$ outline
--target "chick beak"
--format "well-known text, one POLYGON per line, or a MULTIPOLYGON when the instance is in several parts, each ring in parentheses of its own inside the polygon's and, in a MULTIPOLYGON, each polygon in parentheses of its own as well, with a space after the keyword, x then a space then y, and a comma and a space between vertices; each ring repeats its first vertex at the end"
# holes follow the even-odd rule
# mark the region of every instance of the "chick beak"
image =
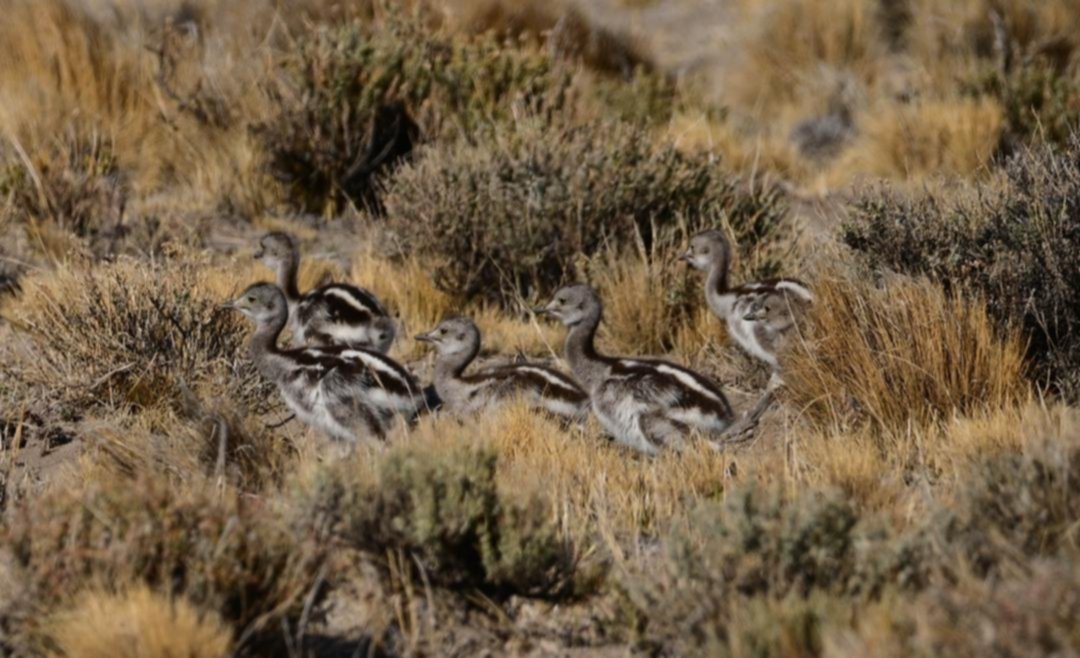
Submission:
POLYGON ((692 253, 688 250, 680 255, 677 260, 689 263, 692 258, 692 253))
POLYGON ((430 332, 423 333, 417 334, 414 338, 418 341, 428 343, 435 343, 434 339, 430 332))

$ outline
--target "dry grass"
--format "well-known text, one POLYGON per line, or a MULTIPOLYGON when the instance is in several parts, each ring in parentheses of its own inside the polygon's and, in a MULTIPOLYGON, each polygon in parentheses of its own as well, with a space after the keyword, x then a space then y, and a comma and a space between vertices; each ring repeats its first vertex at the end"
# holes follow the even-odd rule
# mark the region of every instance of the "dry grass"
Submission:
POLYGON ((852 272, 831 269, 818 273, 815 286, 816 301, 807 321, 810 328, 805 335, 794 337, 784 371, 795 402, 817 421, 842 428, 853 418, 867 420, 879 429, 914 427, 957 414, 1009 406, 1025 395, 1023 344, 1014 332, 1002 337, 981 304, 947 294, 927 281, 894 279, 878 287, 852 272))
POLYGON ((709 152, 717 155, 726 166, 736 171, 746 172, 752 177, 769 174, 792 180, 805 180, 809 178, 810 164, 801 159, 787 135, 764 127, 735 126, 735 121, 711 117, 707 113, 684 111, 675 114, 667 125, 665 135, 679 149, 695 152, 709 152))
MULTIPOLYGON (((16 1, 8 7, 0 27, 12 65, 5 67, 2 82, 5 132, 11 133, 20 128, 39 127, 47 135, 48 126, 38 107, 54 113, 53 120, 62 121, 76 109, 90 119, 111 119, 116 127, 134 117, 144 119, 153 114, 152 97, 147 93, 152 86, 152 69, 133 43, 124 42, 111 26, 99 21, 83 8, 64 2, 42 2, 16 1)), ((136 138, 145 136, 138 124, 129 127, 129 135, 136 138)))
POLYGON ((642 459, 610 443, 593 422, 583 429, 568 429, 555 420, 532 412, 524 403, 460 422, 452 419, 428 418, 410 436, 410 445, 427 447, 433 451, 451 451, 456 446, 488 446, 499 455, 499 486, 510 494, 533 491, 542 492, 558 515, 558 525, 584 538, 597 531, 610 549, 619 553, 634 545, 635 537, 657 533, 692 500, 721 495, 733 457, 702 448, 652 459, 642 459))
POLYGON ((673 244, 655 244, 648 253, 639 242, 634 252, 630 253, 607 250, 595 258, 589 269, 591 282, 596 286, 604 302, 605 321, 603 335, 605 345, 616 353, 635 354, 659 354, 673 351, 681 355, 699 354, 711 340, 723 339, 718 323, 709 321, 709 312, 698 303, 701 293, 696 284, 696 273, 687 271, 676 259, 678 251, 673 244))
POLYGON ((132 174, 132 185, 145 193, 181 187, 188 203, 197 200, 203 208, 225 205, 251 212, 271 202, 249 137, 235 118, 258 119, 267 111, 264 97, 257 88, 257 79, 267 74, 274 19, 260 2, 223 3, 210 0, 188 4, 186 13, 167 3, 114 2, 108 10, 66 0, 31 1, 17 0, 5 12, 0 31, 9 58, 0 79, 0 135, 32 158, 73 121, 88 126, 113 142, 121 167, 132 174))
POLYGON ((173 598, 154 592, 143 585, 118 593, 94 591, 82 594, 70 609, 58 613, 50 620, 47 635, 54 648, 48 655, 59 657, 100 658, 225 658, 232 655, 232 632, 214 613, 199 610, 184 598, 173 598))
POLYGON ((87 263, 71 263, 25 280, 22 294, 4 308, 4 317, 32 340, 32 346, 20 355, 22 381, 67 401, 111 408, 152 407, 175 400, 183 386, 228 389, 237 401, 257 402, 266 392, 240 350, 246 333, 240 321, 219 307, 240 285, 233 272, 212 267, 206 257, 179 254, 177 259, 155 264, 124 259, 108 266, 92 267, 87 263))
POLYGON ((850 181, 865 176, 914 181, 937 177, 974 177, 985 171, 1000 142, 1004 125, 1003 110, 996 101, 990 99, 927 102, 900 106, 887 106, 876 112, 870 110, 862 124, 863 135, 851 149, 844 153, 828 172, 827 177, 836 182, 850 181))
POLYGON ((549 355, 555 351, 561 352, 561 331, 551 323, 537 321, 527 310, 527 305, 522 299, 520 313, 515 315, 482 303, 468 304, 439 289, 432 279, 433 265, 412 255, 389 258, 377 254, 373 248, 360 249, 352 261, 350 279, 370 289, 386 303, 399 321, 399 334, 393 354, 409 361, 429 351, 413 339, 416 334, 431 329, 443 319, 452 315, 465 314, 473 318, 482 332, 484 351, 506 354, 524 353, 535 356, 549 355))
POLYGON ((837 3, 826 0, 744 0, 738 4, 742 14, 740 20, 749 26, 744 34, 746 62, 732 81, 731 93, 740 107, 763 113, 767 117, 775 117, 786 105, 795 101, 806 102, 798 95, 807 93, 808 77, 819 67, 850 70, 861 80, 872 80, 877 75, 884 49, 874 18, 874 3, 870 0, 843 0, 837 3))
POLYGON ((1022 88, 975 95, 970 92, 988 72, 1001 69, 1006 56, 1014 71, 1038 54, 1067 76, 1077 51, 1069 36, 1080 30, 1080 13, 1075 4, 1062 0, 1034 4, 1020 1, 967 0, 951 3, 911 1, 884 4, 870 0, 746 0, 737 5, 742 28, 735 37, 745 61, 728 71, 719 97, 728 110, 726 121, 712 125, 680 119, 673 129, 682 144, 714 144, 714 150, 743 163, 752 154, 754 164, 807 185, 830 189, 842 188, 866 175, 919 183, 929 176, 975 177, 983 175, 990 157, 996 153, 1004 139, 1040 140, 1039 128, 1031 129, 1026 115, 1034 114, 1036 124, 1053 126, 1053 135, 1060 135, 1059 116, 1068 116, 1070 101, 1041 101, 1042 88, 1022 88), (823 168, 789 151, 792 127, 841 107, 852 114, 854 134, 841 158, 823 168))

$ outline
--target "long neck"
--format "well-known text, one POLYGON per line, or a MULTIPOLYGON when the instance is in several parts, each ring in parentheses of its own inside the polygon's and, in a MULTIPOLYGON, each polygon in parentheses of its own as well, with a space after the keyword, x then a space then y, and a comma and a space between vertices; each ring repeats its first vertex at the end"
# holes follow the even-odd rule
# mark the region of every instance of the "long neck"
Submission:
POLYGON ((294 304, 299 299, 298 282, 299 255, 294 249, 286 259, 278 264, 277 271, 277 283, 284 293, 286 298, 290 305, 294 304))
POLYGON ((272 380, 277 380, 284 370, 281 361, 281 354, 277 344, 278 338, 287 321, 287 314, 282 313, 267 321, 259 323, 248 344, 248 349, 250 357, 262 375, 272 380))
POLYGON ((718 246, 719 251, 713 260, 707 274, 706 285, 707 293, 715 295, 721 295, 725 293, 729 290, 729 278, 730 250, 725 246, 718 246))
POLYGON ((433 376, 434 387, 440 398, 451 408, 455 408, 464 403, 468 398, 471 387, 461 379, 463 372, 474 359, 480 350, 478 341, 467 349, 457 353, 448 355, 439 354, 436 359, 433 376))
POLYGON ((479 351, 479 342, 474 342, 466 349, 456 353, 447 355, 439 354, 436 360, 434 374, 436 384, 448 382, 459 378, 467 367, 476 357, 479 351))
POLYGON ((594 341, 601 318, 601 313, 598 307, 578 323, 570 328, 566 338, 565 347, 565 356, 576 379, 587 389, 591 391, 602 381, 606 366, 605 359, 596 351, 594 341))

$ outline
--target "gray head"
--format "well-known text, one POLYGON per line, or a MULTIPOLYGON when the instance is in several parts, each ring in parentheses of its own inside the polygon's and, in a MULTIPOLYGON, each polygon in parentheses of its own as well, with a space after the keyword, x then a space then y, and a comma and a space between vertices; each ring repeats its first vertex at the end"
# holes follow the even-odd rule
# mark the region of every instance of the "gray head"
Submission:
POLYGON ((381 316, 373 320, 369 329, 369 340, 374 350, 384 354, 388 353, 395 339, 397 330, 395 321, 389 317, 381 316))
POLYGON ((552 315, 568 327, 572 327, 595 315, 598 319, 602 306, 598 293, 592 287, 585 284, 574 284, 560 289, 554 295, 552 301, 543 308, 542 312, 552 315))
POLYGON ((443 320, 434 329, 416 336, 417 340, 432 344, 441 356, 447 357, 474 354, 478 351, 481 338, 480 331, 472 320, 463 316, 456 316, 443 320))
POLYGON ((720 264, 723 268, 727 266, 730 254, 730 246, 724 234, 718 230, 708 230, 698 234, 691 239, 688 250, 679 257, 696 269, 707 272, 714 264, 720 264))
POLYGON ((286 232, 272 232, 265 235, 258 241, 254 257, 260 260, 268 267, 275 271, 294 260, 297 256, 297 247, 294 238, 286 232))
POLYGON ((287 304, 283 293, 275 284, 260 282, 250 286, 238 297, 224 306, 234 309, 255 321, 257 325, 264 326, 281 320, 287 316, 288 312, 287 304))

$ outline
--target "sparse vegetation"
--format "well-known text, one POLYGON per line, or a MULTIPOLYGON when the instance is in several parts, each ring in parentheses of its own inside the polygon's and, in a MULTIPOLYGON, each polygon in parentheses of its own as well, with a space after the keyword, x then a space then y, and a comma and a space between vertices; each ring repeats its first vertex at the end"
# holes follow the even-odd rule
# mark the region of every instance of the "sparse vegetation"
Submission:
POLYGON ((1072 0, 741 0, 732 2, 437 0, 374 2, 227 0, 10 0, 0 19, 0 239, 0 656, 52 656, 621 655, 827 658, 1079 655, 1080 314, 1080 137, 1077 133, 1080 6, 1072 0), (250 258, 257 235, 276 229, 296 234, 304 255, 299 288, 346 280, 374 291, 395 318, 398 338, 389 354, 429 383, 431 353, 410 337, 454 313, 473 316, 485 337, 475 369, 522 357, 559 367, 565 328, 524 309, 569 279, 591 282, 606 302, 598 346, 607 353, 668 358, 716 379, 740 414, 754 405, 769 373, 736 347, 703 300, 701 277, 676 261, 700 228, 722 229, 735 247, 729 285, 777 275, 802 279, 816 296, 781 354, 783 386, 751 437, 719 452, 691 439, 684 450, 646 458, 613 445, 595 420, 566 424, 517 402, 469 418, 427 413, 379 449, 363 446, 344 456, 287 412, 247 359, 248 324, 218 306, 269 273, 250 258))
MULTIPOLYGON (((111 254, 110 246, 120 239, 123 231, 123 214, 127 193, 124 179, 113 154, 113 147, 103 135, 72 127, 64 134, 59 136, 37 160, 23 160, 10 156, 3 159, 7 162, 0 176, 0 196, 8 199, 11 221, 28 226, 35 235, 33 242, 45 244, 70 233, 96 247, 93 251, 105 255, 111 254)), ((72 243, 60 243, 66 247, 72 243)))

